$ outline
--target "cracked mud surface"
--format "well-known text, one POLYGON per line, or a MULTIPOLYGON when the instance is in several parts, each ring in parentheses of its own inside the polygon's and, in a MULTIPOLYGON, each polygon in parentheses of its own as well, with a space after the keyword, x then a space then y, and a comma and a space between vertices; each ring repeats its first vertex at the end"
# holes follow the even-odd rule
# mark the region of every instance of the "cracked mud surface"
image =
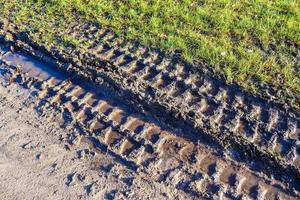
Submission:
MULTIPOLYGON (((270 166, 262 160, 246 155, 240 148, 224 146, 204 131, 192 127, 170 118, 151 113, 123 99, 115 88, 103 81, 102 85, 89 83, 76 74, 64 73, 55 68, 19 51, 13 52, 2 45, 1 50, 0 78, 1 82, 0 115, 1 158, 0 173, 6 178, 0 181, 3 198, 14 199, 15 196, 20 199, 42 198, 47 199, 72 199, 76 198, 89 199, 97 198, 112 199, 263 199, 299 199, 298 178, 291 173, 286 173, 277 166, 270 166), (28 187, 24 187, 24 183, 29 183, 28 187)), ((205 112, 211 109, 206 104, 199 107, 205 112)), ((276 119, 271 128, 277 123, 276 119)))

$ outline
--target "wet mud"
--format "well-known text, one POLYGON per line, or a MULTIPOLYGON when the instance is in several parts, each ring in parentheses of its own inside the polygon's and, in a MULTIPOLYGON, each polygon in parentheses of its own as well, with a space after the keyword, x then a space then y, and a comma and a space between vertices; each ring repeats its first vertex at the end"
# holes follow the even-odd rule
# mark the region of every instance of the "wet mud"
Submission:
MULTIPOLYGON (((260 143, 243 136, 247 120, 251 120, 277 136, 274 131, 279 130, 278 125, 283 114, 276 110, 265 116, 258 107, 249 113, 247 103, 242 95, 227 98, 218 91, 214 91, 214 84, 205 79, 203 86, 195 88, 203 96, 197 100, 192 98, 198 95, 175 91, 171 87, 180 88, 184 81, 168 87, 175 80, 166 78, 166 74, 153 76, 157 72, 146 69, 144 75, 133 75, 143 69, 125 65, 118 68, 118 73, 112 68, 107 69, 97 66, 81 68, 44 56, 25 44, 20 44, 28 53, 13 48, 7 43, 2 43, 0 57, 1 62, 0 79, 3 86, 13 84, 29 89, 32 95, 36 96, 36 106, 38 110, 45 111, 50 108, 62 114, 63 118, 62 126, 69 123, 82 130, 82 134, 74 136, 68 140, 68 149, 80 144, 86 144, 91 154, 106 154, 137 176, 150 181, 173 187, 184 192, 191 198, 221 198, 236 199, 240 198, 261 199, 298 199, 299 193, 297 171, 293 169, 298 167, 295 157, 283 157, 283 164, 274 159, 275 164, 270 166, 268 160, 258 159, 258 154, 267 155, 266 159, 272 160, 271 152, 259 150, 245 152, 247 148, 266 145, 263 141, 268 142, 260 132, 254 133, 255 138, 261 138, 260 143), (239 113, 238 118, 228 125, 222 121, 227 118, 221 114, 217 114, 216 110, 231 114, 231 112, 239 113), (193 108, 193 114, 184 110, 188 107, 193 108), (214 106, 218 106, 217 100, 223 105, 217 110, 214 106), (124 78, 118 77, 119 72, 124 72, 124 78), (245 110, 254 118, 246 117, 245 110), (125 74, 123 66, 129 73, 125 74), (213 119, 216 125, 210 124, 213 119), (232 140, 239 138, 233 144, 232 140), (287 164, 291 158, 291 164, 287 164), (252 145, 246 146, 247 142, 252 145), (295 167, 291 169, 286 166, 295 167)), ((297 135, 297 126, 290 130, 289 135, 297 135)), ((297 118, 289 115, 284 115, 285 119, 291 119, 297 122, 297 118)), ((277 148, 281 151, 287 147, 283 144, 277 148)), ((78 156, 83 156, 85 152, 78 152, 78 156)), ((93 164, 97 167, 97 159, 93 164)), ((262 104, 264 113, 266 107, 262 104)))

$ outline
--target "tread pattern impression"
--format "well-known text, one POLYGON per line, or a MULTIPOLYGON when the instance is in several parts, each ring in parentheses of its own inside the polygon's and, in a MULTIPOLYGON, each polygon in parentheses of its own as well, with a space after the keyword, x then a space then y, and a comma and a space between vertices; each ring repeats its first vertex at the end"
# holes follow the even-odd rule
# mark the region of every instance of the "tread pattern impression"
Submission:
POLYGON ((218 196, 226 199, 238 198, 269 199, 295 199, 284 190, 285 186, 281 183, 262 174, 251 170, 247 167, 215 151, 215 149, 207 145, 200 142, 196 144, 178 136, 170 130, 166 129, 159 125, 154 120, 146 118, 144 115, 132 112, 130 108, 120 102, 116 99, 108 98, 104 91, 98 91, 90 90, 67 79, 62 80, 51 77, 46 80, 31 76, 18 70, 13 70, 9 68, 6 73, 10 80, 30 89, 37 92, 39 107, 45 109, 49 106, 57 108, 62 112, 66 112, 83 128, 90 134, 79 138, 82 142, 88 143, 93 151, 100 153, 104 151, 110 151, 125 160, 124 164, 129 166, 132 170, 151 178, 152 180, 171 185, 190 194, 205 198, 206 197, 218 196))

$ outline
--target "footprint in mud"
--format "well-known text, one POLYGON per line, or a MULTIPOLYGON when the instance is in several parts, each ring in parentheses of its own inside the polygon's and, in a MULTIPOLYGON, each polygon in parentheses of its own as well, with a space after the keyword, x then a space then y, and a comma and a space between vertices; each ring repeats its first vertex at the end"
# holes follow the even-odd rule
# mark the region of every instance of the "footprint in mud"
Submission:
POLYGON ((76 173, 77 172, 74 172, 67 175, 67 180, 65 184, 69 187, 72 183, 73 182, 73 178, 76 173))

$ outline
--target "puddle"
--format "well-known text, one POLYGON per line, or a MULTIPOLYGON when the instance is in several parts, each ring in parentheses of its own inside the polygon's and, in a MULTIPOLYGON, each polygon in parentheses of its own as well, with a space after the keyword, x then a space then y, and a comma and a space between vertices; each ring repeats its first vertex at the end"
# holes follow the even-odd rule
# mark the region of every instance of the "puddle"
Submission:
POLYGON ((0 58, 8 64, 14 66, 19 66, 21 70, 23 73, 27 73, 31 77, 37 77, 42 80, 47 80, 51 78, 51 77, 55 77, 58 82, 60 82, 67 79, 67 78, 60 73, 56 71, 55 72, 55 68, 51 68, 47 65, 41 61, 38 60, 32 56, 29 55, 25 53, 19 52, 17 51, 12 53, 9 49, 2 46, 0 46, 0 58))

